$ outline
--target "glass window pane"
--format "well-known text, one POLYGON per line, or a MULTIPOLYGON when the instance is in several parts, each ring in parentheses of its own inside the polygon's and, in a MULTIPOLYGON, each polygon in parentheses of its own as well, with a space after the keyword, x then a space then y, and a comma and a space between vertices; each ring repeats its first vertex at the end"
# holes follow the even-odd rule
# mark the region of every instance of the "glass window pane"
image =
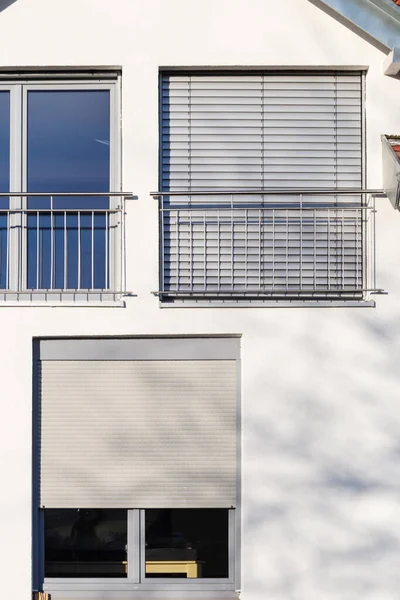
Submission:
POLYGON ((214 578, 227 578, 229 566, 228 557, 228 510, 222 509, 151 509, 145 511, 146 577, 214 578))
POLYGON ((45 535, 45 577, 127 577, 127 511, 118 509, 46 509, 44 513, 45 535))
MULTIPOLYGON (((108 192, 110 167, 110 94, 108 90, 30 90, 27 97, 27 192, 75 192, 108 192)), ((106 289, 109 279, 106 250, 109 245, 109 230, 103 210, 109 208, 109 199, 105 197, 54 197, 52 207, 58 210, 70 209, 68 213, 60 212, 50 215, 51 202, 49 197, 28 197, 28 208, 41 210, 40 214, 32 213, 28 220, 28 278, 27 285, 29 289, 106 289)))
MULTIPOLYGON (((110 148, 110 95, 108 90, 41 90, 43 91, 28 91, 27 122, 27 190, 31 192, 109 192, 110 148)), ((96 206, 106 208, 108 201, 97 198, 94 202, 82 198, 74 202, 74 207, 79 208, 96 206)), ((44 200, 40 201, 30 198, 30 208, 45 208, 44 200)), ((70 201, 59 199, 58 207, 71 206, 70 201)))

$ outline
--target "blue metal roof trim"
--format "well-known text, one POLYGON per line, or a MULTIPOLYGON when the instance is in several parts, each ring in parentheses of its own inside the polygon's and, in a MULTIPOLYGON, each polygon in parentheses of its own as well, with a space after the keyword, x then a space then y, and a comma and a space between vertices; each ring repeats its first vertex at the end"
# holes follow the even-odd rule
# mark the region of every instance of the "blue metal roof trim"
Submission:
POLYGON ((336 14, 341 22, 345 22, 351 29, 364 33, 366 37, 376 41, 382 49, 388 53, 394 49, 393 58, 385 72, 389 75, 396 75, 400 70, 400 63, 397 69, 397 62, 391 65, 398 53, 398 48, 400 45, 400 9, 390 0, 308 0, 313 4, 326 11, 332 16, 336 14))

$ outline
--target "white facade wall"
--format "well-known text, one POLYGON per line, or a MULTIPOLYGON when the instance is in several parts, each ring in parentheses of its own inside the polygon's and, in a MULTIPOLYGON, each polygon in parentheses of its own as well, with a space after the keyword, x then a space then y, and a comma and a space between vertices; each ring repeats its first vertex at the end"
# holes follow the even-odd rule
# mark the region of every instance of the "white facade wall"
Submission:
POLYGON ((247 600, 356 600, 395 600, 400 588, 400 460, 399 358, 400 354, 400 217, 385 199, 378 200, 377 249, 378 284, 390 293, 377 298, 377 308, 201 308, 161 309, 151 292, 158 288, 158 242, 157 203, 148 196, 158 186, 158 66, 187 66, 368 65, 366 109, 367 127, 368 187, 381 188, 381 133, 400 133, 400 81, 382 75, 385 55, 306 0, 107 0, 18 0, 0 13, 0 66, 120 65, 122 69, 123 189, 140 197, 128 205, 128 289, 138 296, 126 299, 126 308, 0 306, 1 364, 0 425, 0 565, 2 594, 9 600, 27 600, 31 593, 31 471, 32 337, 39 336, 242 334, 242 599, 247 600))

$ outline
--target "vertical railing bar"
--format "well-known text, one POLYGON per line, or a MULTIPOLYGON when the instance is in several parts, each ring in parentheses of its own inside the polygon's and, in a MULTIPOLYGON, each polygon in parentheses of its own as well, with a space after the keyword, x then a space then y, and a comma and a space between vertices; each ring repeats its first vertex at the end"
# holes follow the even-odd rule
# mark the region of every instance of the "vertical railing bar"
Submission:
POLYGON ((328 288, 330 291, 330 267, 331 269, 330 262, 330 210, 328 207, 327 212, 327 247, 328 245, 327 252, 327 270, 328 288))
POLYGON ((66 225, 67 217, 67 213, 68 212, 64 211, 64 216, 63 220, 64 226, 64 236, 63 234, 64 247, 64 289, 67 289, 67 267, 68 263, 67 258, 67 223, 66 225))
POLYGON ((285 230, 286 252, 285 269, 286 279, 286 290, 290 289, 289 288, 289 209, 286 209, 286 223, 285 230))
POLYGON ((259 259, 259 264, 258 289, 261 290, 262 288, 262 232, 261 234, 262 226, 262 208, 261 206, 258 210, 258 231, 259 253, 258 251, 259 259))
MULTIPOLYGON (((176 230, 176 258, 177 288, 179 291, 180 287, 180 273, 181 269, 180 260, 180 247, 179 243, 180 227, 180 212, 179 208, 175 208, 176 230)), ((169 213, 169 220, 172 216, 172 213, 169 213)), ((163 237, 165 233, 163 230, 163 237)), ((164 218, 164 212, 163 214, 163 220, 164 218)), ((163 286, 165 283, 163 281, 163 286)), ((165 256, 164 259, 165 261, 165 256)))
POLYGON ((109 285, 109 212, 106 212, 105 215, 106 220, 105 225, 105 289, 108 289, 109 285))
POLYGON ((36 253, 36 289, 39 289, 39 285, 40 253, 40 243, 39 239, 40 227, 39 228, 40 222, 40 214, 38 210, 36 213, 36 221, 37 239, 36 246, 37 244, 36 253))
MULTIPOLYGON (((7 250, 6 255, 7 253, 6 264, 6 289, 10 289, 10 255, 11 249, 10 251, 11 246, 10 241, 10 218, 11 214, 10 212, 7 216, 7 250)), ((19 256, 19 261, 21 260, 21 256, 19 256)))
MULTIPOLYGON (((369 214, 369 211, 365 211, 361 209, 361 243, 362 269, 361 278, 362 286, 368 289, 374 284, 374 265, 373 267, 374 261, 373 234, 373 222, 374 214, 369 214)), ((366 196, 362 196, 362 206, 367 207, 370 203, 365 201, 366 196)))
POLYGON ((122 213, 121 220, 121 229, 122 227, 121 236, 122 236, 121 243, 121 260, 122 264, 121 279, 121 285, 120 292, 126 292, 126 198, 121 196, 121 209, 122 213))
POLYGON ((375 205, 376 201, 375 196, 372 196, 372 219, 373 217, 372 224, 372 241, 371 239, 373 252, 372 251, 373 257, 373 287, 375 291, 377 289, 376 278, 376 245, 375 241, 376 229, 376 207, 375 205))
POLYGON ((190 290, 193 290, 193 264, 194 260, 193 259, 194 249, 193 232, 192 213, 192 209, 190 206, 189 211, 189 282, 190 290))
MULTIPOLYGON (((367 289, 374 284, 374 260, 373 235, 373 224, 374 214, 369 214, 368 211, 361 210, 361 249, 363 261, 362 262, 362 272, 361 277, 362 285, 367 289)), ((369 206, 369 201, 365 203, 365 195, 362 198, 362 206, 369 206)))
POLYGON ((54 238, 53 240, 54 232, 54 225, 53 220, 54 216, 53 209, 53 196, 50 196, 50 289, 53 289, 53 282, 54 260, 54 238))
POLYGON ((275 276, 275 251, 276 239, 275 234, 276 230, 275 211, 275 210, 273 207, 272 212, 272 290, 275 290, 275 283, 276 285, 275 276))
POLYGON ((123 216, 119 205, 115 205, 115 209, 111 213, 113 222, 112 227, 113 231, 112 242, 110 245, 110 263, 112 266, 112 271, 110 279, 110 287, 112 292, 115 292, 122 284, 123 259, 122 252, 118 255, 116 245, 118 235, 120 231, 122 236, 123 220, 123 216))
POLYGON ((94 290, 94 211, 92 211, 91 216, 92 214, 91 225, 91 230, 92 228, 91 235, 91 289, 94 290))
POLYGON ((358 209, 356 213, 355 219, 356 237, 356 254, 355 252, 356 260, 356 288, 360 287, 359 286, 359 254, 360 234, 359 236, 360 230, 359 226, 360 220, 361 217, 362 219, 362 210, 358 209))
MULTIPOLYGON (((165 225, 164 218, 164 196, 160 196, 158 203, 159 210, 160 214, 160 251, 159 256, 160 254, 160 282, 161 290, 165 290, 165 268, 164 264, 165 262, 165 240, 164 229, 165 225)), ((171 214, 170 216, 170 224, 171 222, 171 214)))
POLYGON ((299 197, 300 203, 300 289, 302 292, 303 288, 303 196, 301 193, 299 197))
MULTIPOLYGON (((368 289, 371 285, 375 288, 374 266, 375 250, 373 246, 374 242, 373 237, 375 215, 373 210, 371 215, 368 211, 362 210, 362 223, 361 234, 362 238, 361 242, 363 259, 362 266, 363 270, 361 277, 362 285, 368 289)), ((364 206, 368 206, 369 202, 364 204, 364 206)), ((367 199, 364 195, 363 200, 367 199)))
POLYGON ((220 209, 218 209, 217 212, 217 262, 217 268, 218 286, 218 290, 220 290, 221 282, 221 242, 220 221, 220 209))
POLYGON ((342 207, 341 216, 341 235, 339 239, 341 239, 341 249, 340 247, 341 254, 341 289, 344 289, 345 287, 346 282, 345 277, 345 263, 344 259, 345 247, 345 239, 346 231, 345 229, 346 225, 343 208, 342 207))
POLYGON ((114 291, 122 289, 123 259, 121 243, 119 248, 121 251, 118 256, 116 245, 118 235, 120 232, 120 237, 122 236, 123 224, 123 212, 120 205, 118 204, 112 213, 114 234, 113 235, 112 244, 110 244, 110 249, 111 255, 110 259, 113 266, 112 278, 110 280, 111 291, 114 291))
MULTIPOLYGON (((22 212, 17 220, 18 225, 17 229, 16 242, 16 250, 18 254, 17 261, 16 259, 18 272, 17 271, 16 282, 17 290, 20 291, 24 288, 23 281, 23 277, 27 274, 23 272, 23 263, 25 259, 27 264, 27 257, 24 251, 24 243, 26 238, 28 234, 28 216, 22 212), (26 231, 24 236, 22 229, 23 230, 24 225, 26 227, 26 231)), ((19 199, 19 207, 21 211, 24 204, 22 196, 19 199)), ((25 245, 27 248, 27 243, 25 245)), ((26 282, 27 276, 25 280, 26 282)))
POLYGON ((78 270, 77 285, 77 289, 81 289, 81 211, 77 211, 78 221, 78 270))
POLYGON ((231 205, 231 281, 232 289, 235 289, 234 268, 234 218, 233 199, 233 195, 232 193, 230 197, 231 205))
POLYGON ((314 268, 313 279, 313 287, 316 291, 317 287, 317 236, 316 215, 316 210, 314 207, 313 212, 313 227, 314 231, 313 236, 313 264, 314 268))
POLYGON ((204 290, 206 290, 207 288, 206 280, 207 282, 206 272, 207 258, 206 260, 207 246, 207 234, 206 215, 206 211, 204 211, 203 216, 204 239, 203 262, 204 261, 203 282, 204 290))
MULTIPOLYGON (((244 284, 244 288, 247 289, 248 287, 248 267, 249 249, 248 228, 248 210, 246 207, 244 216, 245 220, 245 267, 244 284)), ((261 256, 260 259, 261 261, 261 256)))

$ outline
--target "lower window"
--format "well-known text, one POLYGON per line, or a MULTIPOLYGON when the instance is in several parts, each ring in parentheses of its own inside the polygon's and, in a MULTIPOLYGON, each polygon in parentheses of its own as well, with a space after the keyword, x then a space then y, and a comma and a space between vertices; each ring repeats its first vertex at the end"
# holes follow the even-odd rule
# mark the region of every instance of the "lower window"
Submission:
POLYGON ((173 580, 207 580, 227 582, 233 579, 233 558, 234 518, 234 510, 222 509, 153 509, 137 510, 80 508, 76 509, 43 509, 44 533, 44 570, 45 588, 51 589, 51 582, 58 584, 64 580, 66 585, 80 579, 102 580, 118 578, 128 583, 155 585, 162 579, 167 584, 173 580))
POLYGON ((127 511, 122 510, 94 509, 49 509, 44 511, 45 541, 45 577, 126 577, 127 571, 127 511))
POLYGON ((146 577, 228 578, 229 574, 228 547, 228 511, 221 509, 151 509, 145 511, 145 567, 146 577))

